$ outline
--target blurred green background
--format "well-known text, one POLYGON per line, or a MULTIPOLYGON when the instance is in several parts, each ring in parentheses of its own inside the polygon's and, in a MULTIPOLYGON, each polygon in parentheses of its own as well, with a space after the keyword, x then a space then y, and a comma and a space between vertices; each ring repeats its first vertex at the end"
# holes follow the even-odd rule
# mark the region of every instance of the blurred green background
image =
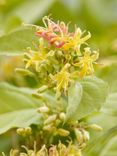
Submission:
MULTIPOLYGON (((97 69, 96 75, 102 78, 108 82, 110 86, 110 93, 115 93, 117 90, 117 0, 0 0, 0 38, 5 35, 11 32, 19 27, 24 23, 42 25, 42 17, 46 15, 50 15, 56 21, 58 20, 66 22, 66 23, 71 22, 70 29, 73 30, 75 24, 83 30, 87 30, 91 32, 92 37, 89 41, 92 48, 96 50, 97 49, 100 53, 99 66, 97 69)), ((27 85, 32 87, 34 82, 29 78, 25 80, 14 72, 15 67, 21 67, 22 65, 21 61, 19 57, 0 56, 0 81, 6 81, 21 86, 27 86, 27 85)), ((117 120, 116 116, 100 115, 102 116, 92 119, 107 129, 112 127, 117 124, 117 120), (108 125, 108 121, 110 124, 108 125), (102 120, 103 117, 103 122, 102 120)), ((0 137, 0 151, 9 150, 10 146, 15 145, 14 140, 14 132, 8 132, 8 133, 0 137)))

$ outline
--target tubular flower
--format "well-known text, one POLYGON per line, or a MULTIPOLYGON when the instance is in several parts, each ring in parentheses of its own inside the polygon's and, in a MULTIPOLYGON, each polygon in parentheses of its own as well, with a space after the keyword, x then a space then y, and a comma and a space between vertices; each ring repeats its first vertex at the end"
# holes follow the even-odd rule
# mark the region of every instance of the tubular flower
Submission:
POLYGON ((31 66, 35 66, 37 72, 38 70, 38 66, 42 63, 46 61, 47 57, 46 51, 43 43, 43 39, 40 39, 39 42, 39 51, 34 51, 30 49, 32 48, 27 48, 27 52, 28 51, 25 55, 26 55, 26 58, 23 60, 26 62, 26 66, 24 67, 29 68, 31 66))
POLYGON ((36 71, 38 71, 38 68, 39 64, 40 64, 46 60, 46 54, 43 52, 39 53, 37 52, 33 52, 31 56, 30 54, 30 59, 28 60, 26 64, 26 68, 31 67, 29 66, 34 65, 36 67, 36 71))
POLYGON ((46 16, 43 20, 46 27, 47 28, 40 27, 36 34, 38 36, 43 38, 49 42, 51 46, 52 45, 53 45, 57 48, 60 48, 66 51, 70 49, 72 49, 78 52, 79 52, 79 51, 81 44, 85 43, 91 36, 89 32, 85 37, 82 37, 83 33, 80 28, 76 28, 74 33, 69 32, 68 29, 68 23, 67 25, 63 22, 54 23, 54 22, 47 17, 46 16))
POLYGON ((44 17, 43 20, 45 27, 38 27, 36 34, 39 38, 39 43, 38 50, 35 51, 30 48, 28 48, 27 52, 26 52, 24 60, 26 64, 26 66, 25 67, 34 72, 36 72, 35 75, 38 76, 39 84, 40 87, 44 85, 51 86, 51 89, 56 89, 57 96, 62 94, 67 95, 68 88, 71 84, 71 81, 74 81, 74 79, 82 78, 87 75, 92 75, 94 71, 93 65, 97 62, 96 61, 98 58, 99 54, 95 51, 91 51, 89 47, 88 48, 86 42, 91 36, 91 35, 88 31, 88 35, 84 35, 84 31, 83 33, 80 28, 75 27, 75 31, 73 32, 69 32, 69 28, 67 23, 67 25, 63 22, 59 22, 58 20, 57 24, 47 17, 44 17), (84 51, 82 51, 82 44, 86 44, 85 45, 84 51))
POLYGON ((62 90, 63 92, 64 90, 65 95, 66 93, 68 88, 71 81, 72 83, 73 79, 78 77, 78 72, 77 71, 69 73, 71 72, 69 72, 70 64, 68 63, 64 65, 64 66, 61 70, 61 71, 54 75, 52 75, 50 74, 51 79, 56 83, 56 91, 59 96, 62 90))
POLYGON ((99 54, 99 53, 95 51, 93 51, 93 55, 89 47, 88 47, 84 49, 85 51, 84 50, 84 55, 81 57, 79 57, 79 62, 74 64, 76 66, 80 67, 81 68, 80 73, 80 77, 82 78, 86 75, 90 75, 94 73, 94 69, 93 64, 96 63, 97 58, 98 60, 99 54))
POLYGON ((57 74, 53 76, 54 75, 50 75, 52 79, 52 80, 56 82, 56 87, 57 85, 56 89, 57 93, 60 93, 62 89, 66 92, 67 89, 70 81, 70 73, 68 71, 69 66, 70 68, 70 64, 66 64, 61 70, 61 71, 57 73, 57 74))
POLYGON ((46 28, 40 27, 39 31, 37 31, 36 35, 42 37, 47 40, 50 44, 56 46, 54 47, 58 48, 62 47, 65 41, 64 42, 65 37, 64 39, 64 34, 67 34, 68 32, 68 26, 65 25, 64 22, 60 22, 60 23, 58 22, 57 24, 55 23, 47 17, 44 17, 43 20, 44 23, 46 28))
POLYGON ((71 49, 75 50, 77 54, 81 54, 80 51, 80 49, 81 45, 85 43, 91 36, 90 32, 88 32, 88 34, 84 37, 82 37, 83 33, 80 28, 76 28, 75 33, 69 34, 68 40, 66 42, 63 46, 62 48, 65 50, 67 50, 71 49))
POLYGON ((20 156, 64 156, 62 155, 67 156, 82 156, 81 151, 77 146, 72 144, 73 143, 69 143, 69 145, 67 146, 63 144, 61 142, 57 145, 54 145, 49 148, 49 149, 45 147, 47 146, 43 145, 41 149, 37 151, 36 147, 34 147, 34 150, 30 149, 26 148, 28 147, 23 146, 23 148, 27 151, 25 152, 21 152, 21 153, 17 150, 11 150, 10 155, 11 156, 19 155, 20 156))

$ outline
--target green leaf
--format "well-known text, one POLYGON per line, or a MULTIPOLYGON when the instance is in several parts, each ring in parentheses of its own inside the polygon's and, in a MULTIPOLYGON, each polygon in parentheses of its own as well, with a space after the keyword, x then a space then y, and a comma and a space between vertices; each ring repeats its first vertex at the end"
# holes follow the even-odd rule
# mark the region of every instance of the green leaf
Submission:
POLYGON ((42 123, 42 118, 40 114, 38 112, 37 114, 36 108, 37 108, 41 105, 41 101, 36 99, 32 97, 30 93, 31 93, 30 90, 28 90, 20 88, 15 87, 6 83, 0 83, 0 104, 2 109, 0 109, 0 134, 1 134, 7 131, 12 128, 17 127, 24 127, 28 126, 32 124, 37 124, 41 125, 42 123))
POLYGON ((1 54, 3 55, 5 54, 9 55, 13 54, 11 55, 23 54, 27 47, 30 47, 34 49, 34 50, 36 49, 36 45, 38 45, 38 37, 35 36, 35 34, 36 28, 34 26, 30 25, 31 26, 24 26, 6 35, 0 37, 0 56, 1 54))
POLYGON ((109 94, 109 95, 103 108, 102 111, 103 112, 110 115, 117 116, 117 92, 113 93, 109 94))
MULTIPOLYGON (((74 110, 74 112, 73 116, 70 118, 73 120, 77 120, 85 117, 89 115, 93 112, 95 112, 99 111, 103 104, 105 103, 108 92, 108 87, 107 83, 106 83, 100 79, 95 77, 85 77, 80 83, 82 87, 82 96, 81 101, 79 96, 81 96, 81 91, 77 90, 75 94, 75 98, 71 100, 71 104, 69 103, 68 107, 70 104, 71 110, 71 111, 74 110), (75 109, 77 110, 75 112, 74 108, 75 109), (76 105, 76 101, 78 102, 76 105), (76 98, 77 96, 77 100, 76 98)), ((73 94, 71 90, 71 94, 73 97, 73 94)), ((75 90, 74 91, 75 93, 75 90)), ((69 96, 70 98, 70 95, 69 96)), ((70 113, 70 110, 69 111, 70 113)))
POLYGON ((27 23, 37 23, 45 14, 46 16, 46 12, 48 12, 49 8, 52 6, 55 1, 56 0, 32 0, 1 0, 5 2, 5 4, 4 5, 0 5, 0 29, 1 27, 0 34, 2 34, 8 32, 21 25, 22 22, 27 23))
MULTIPOLYGON (((94 156, 92 155, 99 156, 107 156, 107 154, 109 154, 108 148, 109 149, 111 145, 110 143, 114 137, 115 138, 117 135, 117 126, 116 126, 112 128, 107 131, 102 135, 97 138, 93 139, 85 149, 84 152, 84 156, 94 156), (106 146, 110 145, 109 146, 109 147, 106 146)), ((108 155, 111 156, 116 156, 114 155, 108 155)), ((115 141, 114 139, 113 141, 115 141)), ((110 152, 112 152, 111 150, 110 152)))
POLYGON ((109 89, 110 92, 117 92, 117 78, 116 80, 117 74, 117 69, 116 71, 117 67, 116 61, 117 59, 114 55, 114 57, 110 57, 109 59, 107 58, 104 60, 101 61, 105 64, 107 63, 107 65, 100 69, 99 70, 97 73, 98 77, 99 77, 105 81, 107 81, 109 85, 110 88, 109 89))
POLYGON ((82 85, 78 82, 75 83, 69 88, 68 93, 68 105, 66 113, 67 119, 71 119, 70 120, 75 117, 73 116, 76 114, 77 114, 79 107, 80 101, 81 103, 82 95, 82 85))
POLYGON ((66 98, 62 96, 58 99, 56 97, 56 93, 52 91, 47 91, 41 94, 40 95, 50 108, 53 112, 56 112, 65 111, 67 106, 67 102, 66 98))

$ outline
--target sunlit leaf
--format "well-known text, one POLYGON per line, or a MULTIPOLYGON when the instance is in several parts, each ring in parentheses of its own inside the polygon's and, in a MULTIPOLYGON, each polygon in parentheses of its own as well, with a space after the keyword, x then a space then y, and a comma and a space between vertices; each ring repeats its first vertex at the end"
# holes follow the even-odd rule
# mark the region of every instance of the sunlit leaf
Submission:
MULTIPOLYGON (((109 154, 109 153, 108 149, 111 147, 108 147, 107 149, 108 144, 109 146, 112 144, 109 145, 110 142, 113 143, 110 141, 116 141, 111 139, 113 139, 113 138, 117 136, 117 126, 114 126, 116 127, 110 129, 102 135, 99 137, 92 140, 92 142, 88 145, 84 151, 84 156, 93 156, 91 155, 100 156, 105 156, 109 154)), ((115 156, 115 154, 113 155, 108 155, 111 156, 115 156)))
POLYGON ((34 49, 38 48, 36 46, 38 43, 38 39, 35 35, 35 31, 36 31, 35 27, 31 26, 27 26, 26 28, 25 26, 20 28, 19 28, 8 34, 0 37, 0 55, 3 54, 1 55, 5 54, 10 55, 23 54, 27 47, 32 47, 34 49))
MULTIPOLYGON (((82 86, 82 98, 80 102, 77 106, 78 106, 77 110, 73 115, 72 119, 77 120, 75 119, 80 119, 86 117, 86 116, 91 114, 92 112, 96 112, 100 110, 101 106, 102 107, 106 100, 108 93, 108 87, 107 83, 106 83, 100 79, 95 77, 87 77, 85 78, 80 82, 82 86)), ((79 102, 79 100, 74 98, 73 106, 74 108, 74 103, 79 102)), ((79 95, 79 91, 78 90, 76 94, 75 92, 75 96, 77 93, 77 95, 80 99, 79 95)), ((72 109, 74 109, 73 107, 72 109)))
POLYGON ((68 93, 68 105, 67 110, 66 114, 67 112, 66 116, 67 114, 67 119, 73 120, 71 119, 74 118, 74 116, 78 113, 79 109, 79 105, 81 101, 82 97, 82 93, 83 89, 82 91, 82 85, 78 82, 75 83, 69 88, 68 93))
POLYGON ((42 120, 41 115, 37 113, 36 109, 41 105, 41 101, 38 100, 34 98, 30 95, 30 92, 24 89, 23 90, 16 87, 10 85, 6 83, 0 83, 0 105, 2 109, 0 109, 0 134, 3 133, 12 128, 19 127, 23 127, 28 126, 32 124, 42 124, 42 120))

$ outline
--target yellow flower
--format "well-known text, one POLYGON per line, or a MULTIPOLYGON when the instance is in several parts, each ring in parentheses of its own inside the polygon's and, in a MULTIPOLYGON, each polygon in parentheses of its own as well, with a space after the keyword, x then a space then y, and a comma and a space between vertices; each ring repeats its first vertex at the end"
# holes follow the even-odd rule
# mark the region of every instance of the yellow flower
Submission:
POLYGON ((97 58, 98 60, 99 54, 99 53, 95 51, 93 51, 93 54, 91 51, 89 47, 88 47, 84 49, 85 51, 84 52, 84 56, 80 57, 79 58, 79 62, 74 64, 76 66, 80 67, 81 68, 80 73, 80 77, 82 78, 86 75, 90 75, 94 73, 94 69, 93 64, 96 63, 97 58))
POLYGON ((86 42, 91 36, 90 32, 88 32, 88 34, 86 36, 82 37, 83 33, 80 28, 76 28, 75 33, 71 34, 70 36, 70 33, 68 38, 67 36, 67 39, 65 43, 62 48, 65 50, 73 49, 74 50, 78 53, 76 54, 80 54, 80 49, 81 45, 86 43, 86 42))
POLYGON ((82 156, 81 150, 80 149, 79 150, 77 146, 70 144, 69 143, 68 149, 67 156, 82 156))
POLYGON ((76 27, 75 30, 75 32, 69 32, 68 29, 68 23, 67 25, 63 22, 59 22, 59 21, 56 23, 52 21, 52 20, 47 17, 44 17, 43 20, 45 27, 44 29, 44 27, 40 27, 40 28, 36 33, 37 36, 41 37, 45 40, 49 42, 48 43, 51 45, 54 45, 55 48, 59 48, 65 51, 67 51, 71 49, 77 52, 77 54, 80 54, 80 46, 86 42, 91 36, 90 32, 88 32, 88 34, 83 37, 84 32, 81 31, 81 29, 76 27))
POLYGON ((34 52, 31 57, 27 62, 25 67, 28 68, 32 65, 34 65, 36 69, 37 72, 38 70, 38 68, 39 64, 40 64, 46 60, 46 53, 44 52, 34 52))
POLYGON ((67 63, 61 70, 60 72, 59 72, 55 75, 54 76, 50 75, 53 80, 54 81, 58 84, 55 85, 57 86, 56 89, 57 93, 60 93, 62 89, 66 92, 70 81, 70 73, 68 71, 69 66, 70 68, 70 64, 67 63))
POLYGON ((35 66, 37 72, 38 70, 39 65, 45 61, 46 61, 47 57, 47 55, 45 49, 44 43, 42 37, 39 41, 39 51, 35 51, 31 50, 31 48, 26 49, 29 51, 25 54, 28 56, 28 59, 25 59, 26 63, 25 69, 26 67, 26 69, 30 67, 31 66, 35 66))

